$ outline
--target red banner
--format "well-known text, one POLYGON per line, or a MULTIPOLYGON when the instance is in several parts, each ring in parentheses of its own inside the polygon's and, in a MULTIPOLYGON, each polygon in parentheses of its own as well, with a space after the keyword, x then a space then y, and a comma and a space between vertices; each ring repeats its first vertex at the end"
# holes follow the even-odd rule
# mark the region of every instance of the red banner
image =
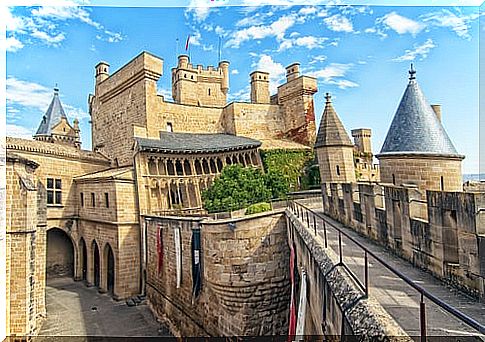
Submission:
POLYGON ((157 246, 158 266, 158 274, 160 274, 162 270, 163 264, 163 248, 162 229, 159 227, 158 226, 157 233, 157 246))

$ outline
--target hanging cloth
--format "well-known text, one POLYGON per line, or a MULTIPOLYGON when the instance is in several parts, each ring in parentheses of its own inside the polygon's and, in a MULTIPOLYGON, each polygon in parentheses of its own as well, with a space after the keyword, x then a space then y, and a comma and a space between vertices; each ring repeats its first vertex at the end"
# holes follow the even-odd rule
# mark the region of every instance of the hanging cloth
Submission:
POLYGON ((293 341, 295 335, 296 327, 296 320, 295 295, 295 286, 294 267, 294 263, 295 253, 292 241, 289 242, 290 250, 290 275, 291 287, 290 308, 289 327, 288 338, 288 342, 293 341))
POLYGON ((163 251, 163 242, 162 229, 160 225, 158 225, 157 234, 157 252, 158 266, 157 271, 158 269, 158 274, 160 274, 162 270, 163 266, 163 256, 164 258, 163 251))
POLYGON ((180 232, 180 228, 175 226, 174 231, 175 255, 176 259, 176 288, 180 288, 181 283, 182 271, 181 269, 182 265, 181 245, 180 232))
POLYGON ((192 297, 192 304, 198 296, 201 290, 201 246, 200 235, 201 233, 199 228, 192 230, 192 240, 191 244, 192 250, 192 282, 193 286, 192 297))
POLYGON ((306 271, 302 269, 301 280, 300 297, 298 309, 298 314, 296 330, 296 335, 298 339, 302 340, 304 335, 305 321, 306 312, 307 296, 307 288, 306 271))

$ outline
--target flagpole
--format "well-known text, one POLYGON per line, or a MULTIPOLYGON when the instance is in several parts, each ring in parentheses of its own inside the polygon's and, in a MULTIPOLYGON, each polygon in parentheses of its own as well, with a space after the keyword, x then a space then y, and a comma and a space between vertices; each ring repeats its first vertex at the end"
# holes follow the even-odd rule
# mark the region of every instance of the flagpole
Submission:
POLYGON ((177 59, 180 53, 179 48, 179 40, 180 39, 176 38, 176 55, 177 59))
POLYGON ((218 58, 219 56, 219 60, 218 62, 222 61, 221 60, 221 36, 219 36, 219 54, 218 58))

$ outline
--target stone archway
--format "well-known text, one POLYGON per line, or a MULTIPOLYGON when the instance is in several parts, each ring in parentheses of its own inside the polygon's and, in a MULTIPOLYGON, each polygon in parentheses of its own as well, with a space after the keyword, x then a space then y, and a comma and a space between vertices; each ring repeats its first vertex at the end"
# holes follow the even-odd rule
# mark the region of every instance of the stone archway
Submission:
POLYGON ((75 249, 70 237, 66 232, 59 228, 52 228, 47 231, 47 245, 46 268, 46 273, 47 277, 74 277, 75 249))
POLYGON ((106 290, 112 295, 114 295, 115 279, 115 265, 114 254, 112 249, 109 243, 106 243, 104 250, 103 257, 103 262, 106 266, 105 270, 106 274, 106 290))
POLYGON ((88 270, 87 263, 87 249, 86 244, 84 238, 81 237, 79 244, 79 263, 81 266, 81 280, 86 281, 87 279, 87 268, 88 270))
POLYGON ((99 249, 98 245, 95 240, 93 240, 91 249, 93 254, 93 273, 94 286, 98 287, 99 289, 100 285, 100 273, 101 269, 100 264, 100 256, 99 249))

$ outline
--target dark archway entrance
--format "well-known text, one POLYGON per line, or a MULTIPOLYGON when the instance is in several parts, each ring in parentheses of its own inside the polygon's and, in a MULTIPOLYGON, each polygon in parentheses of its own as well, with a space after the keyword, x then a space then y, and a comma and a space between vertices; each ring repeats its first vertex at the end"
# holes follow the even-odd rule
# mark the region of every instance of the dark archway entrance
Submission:
POLYGON ((87 280, 87 249, 86 244, 83 238, 81 238, 80 241, 79 252, 80 250, 80 259, 82 267, 81 272, 82 280, 85 281, 87 280))
POLYGON ((47 245, 46 268, 47 277, 74 277, 74 247, 70 238, 62 229, 56 228, 52 228, 47 231, 47 245))
POLYGON ((107 289, 110 294, 114 294, 115 273, 114 256, 113 251, 110 245, 106 243, 104 254, 104 260, 107 266, 106 270, 107 274, 107 289))
POLYGON ((93 240, 92 246, 93 256, 93 261, 94 281, 94 286, 99 287, 100 285, 100 258, 99 249, 97 243, 93 240))

